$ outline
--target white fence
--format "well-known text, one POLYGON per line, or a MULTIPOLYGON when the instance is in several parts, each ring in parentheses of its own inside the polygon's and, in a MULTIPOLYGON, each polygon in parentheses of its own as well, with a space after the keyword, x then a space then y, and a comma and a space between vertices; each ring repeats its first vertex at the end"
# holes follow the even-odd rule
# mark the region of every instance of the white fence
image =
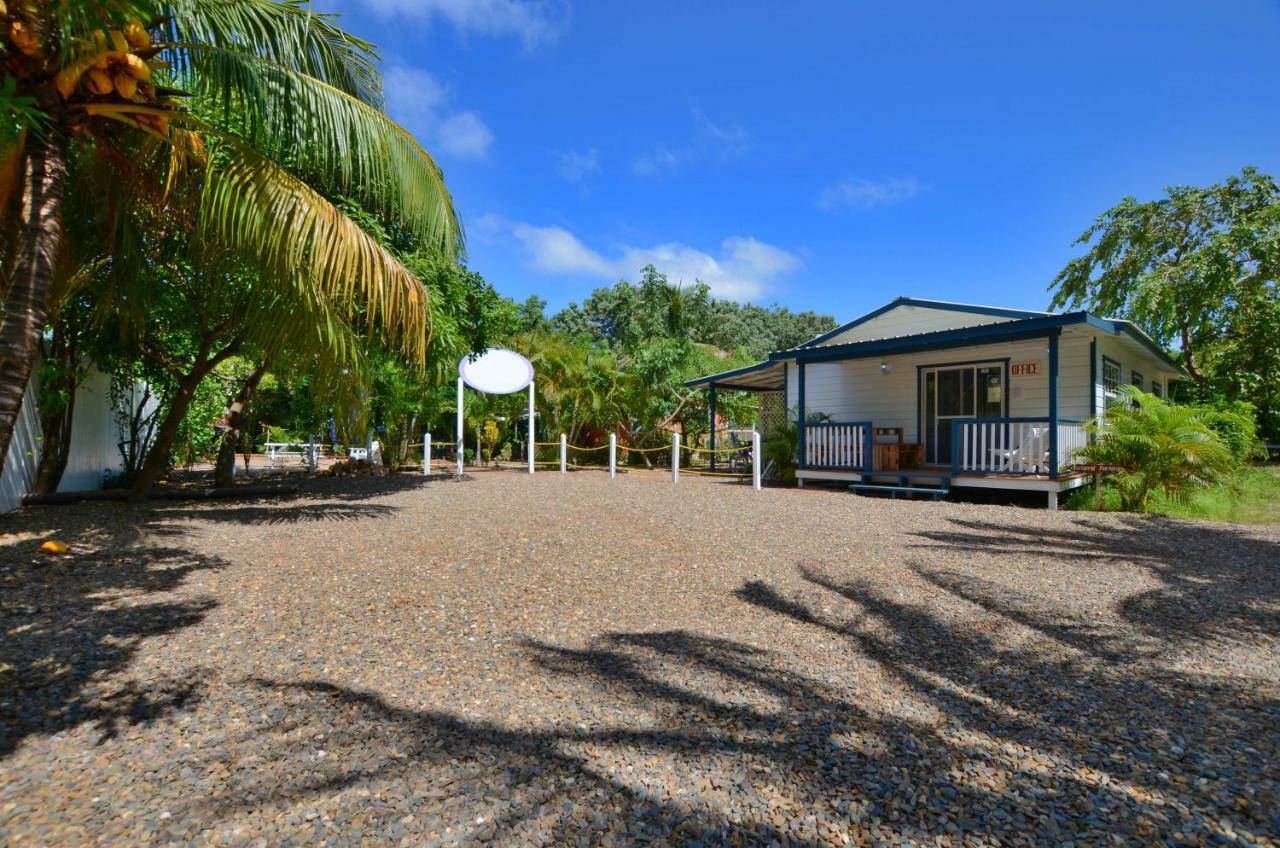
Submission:
POLYGON ((824 422, 804 425, 804 466, 815 468, 866 468, 870 466, 871 422, 824 422))
POLYGON ((1051 453, 1054 449, 1054 426, 1056 431, 1057 468, 1062 469, 1071 463, 1075 451, 1086 444, 1087 438, 1081 422, 1061 420, 1053 426, 1048 418, 1000 418, 994 419, 955 420, 953 426, 953 469, 959 472, 1029 475, 1048 475, 1051 469, 1051 453))

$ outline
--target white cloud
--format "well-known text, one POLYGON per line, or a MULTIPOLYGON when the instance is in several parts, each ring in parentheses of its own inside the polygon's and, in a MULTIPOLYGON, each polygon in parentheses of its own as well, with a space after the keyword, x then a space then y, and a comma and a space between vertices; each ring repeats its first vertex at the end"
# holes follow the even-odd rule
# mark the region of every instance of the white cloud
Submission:
POLYGON ((583 153, 573 151, 558 153, 556 171, 561 178, 569 182, 580 182, 599 171, 599 161, 598 152, 594 147, 583 153))
POLYGON ((658 146, 655 150, 637 157, 632 163, 632 169, 635 174, 645 176, 667 171, 674 172, 687 161, 693 158, 693 152, 687 149, 679 150, 673 150, 663 146, 658 146))
POLYGON ((487 36, 515 36, 528 49, 555 40, 568 19, 568 3, 554 3, 547 0, 364 0, 366 5, 383 16, 401 15, 428 23, 436 19, 445 20, 463 34, 472 33, 487 36))
POLYGON ((735 300, 753 300, 765 293, 773 282, 800 267, 800 259, 785 250, 750 237, 733 236, 725 239, 715 255, 678 242, 663 243, 652 247, 620 246, 612 259, 589 247, 568 230, 561 227, 539 227, 522 223, 511 224, 511 231, 526 252, 531 266, 542 273, 574 275, 610 281, 636 277, 644 265, 653 264, 673 282, 689 284, 697 280, 707 283, 714 295, 735 300))
POLYGON ((451 111, 452 94, 428 72, 405 65, 391 65, 384 74, 384 93, 389 114, 412 133, 433 153, 438 151, 458 159, 482 159, 486 157, 494 134, 474 111, 451 111))
POLYGON ((631 163, 633 172, 640 177, 676 171, 685 166, 704 159, 715 158, 723 159, 742 154, 749 146, 750 134, 738 124, 720 124, 710 119, 696 99, 689 99, 689 111, 696 129, 689 141, 680 145, 659 144, 654 149, 635 158, 631 163))
POLYGON ((915 176, 906 178, 892 178, 875 181, 862 179, 841 181, 825 189, 818 199, 818 206, 825 211, 832 212, 842 208, 870 209, 900 203, 910 199, 918 194, 921 188, 915 176))
POLYGON ((441 124, 437 134, 437 142, 444 151, 458 158, 484 159, 493 138, 492 132, 474 112, 467 111, 450 116, 441 124))

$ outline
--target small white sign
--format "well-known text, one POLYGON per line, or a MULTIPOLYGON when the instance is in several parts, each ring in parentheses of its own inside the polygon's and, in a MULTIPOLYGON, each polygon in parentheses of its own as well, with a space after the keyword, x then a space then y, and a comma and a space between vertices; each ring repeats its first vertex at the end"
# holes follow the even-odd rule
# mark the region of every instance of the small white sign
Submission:
POLYGON ((1040 363, 1036 361, 1012 363, 1010 366, 1010 373, 1012 377, 1038 376, 1040 373, 1040 363))
POLYGON ((534 375, 533 365, 524 357, 513 351, 497 348, 487 350, 474 359, 463 357, 458 364, 459 375, 468 386, 485 393, 508 394, 516 392, 528 386, 534 375))

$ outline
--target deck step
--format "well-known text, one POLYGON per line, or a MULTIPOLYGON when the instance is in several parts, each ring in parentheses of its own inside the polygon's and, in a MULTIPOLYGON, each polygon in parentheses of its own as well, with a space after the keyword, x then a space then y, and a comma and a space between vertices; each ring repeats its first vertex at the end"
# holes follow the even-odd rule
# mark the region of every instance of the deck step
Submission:
POLYGON ((908 485, 891 485, 859 483, 850 485, 850 491, 856 493, 880 491, 889 493, 891 498, 896 498, 896 494, 925 494, 931 496, 934 500, 938 500, 949 494, 949 487, 914 486, 908 485))

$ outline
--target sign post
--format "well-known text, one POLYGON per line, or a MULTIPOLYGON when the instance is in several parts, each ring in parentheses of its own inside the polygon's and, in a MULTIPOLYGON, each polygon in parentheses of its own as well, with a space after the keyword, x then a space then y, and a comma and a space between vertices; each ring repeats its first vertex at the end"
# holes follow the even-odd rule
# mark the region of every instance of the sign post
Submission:
POLYGON ((1092 473, 1095 497, 1095 510, 1102 511, 1103 507, 1103 496, 1101 480, 1103 474, 1120 472, 1128 470, 1123 466, 1108 464, 1077 464, 1073 466, 1073 470, 1079 472, 1092 473))
POLYGON ((534 383, 531 378, 528 387, 528 473, 533 474, 535 470, 535 388, 534 383))
MULTIPOLYGON (((525 357, 513 351, 499 348, 492 348, 474 356, 465 356, 459 361, 458 368, 459 376, 457 390, 457 476, 462 477, 464 466, 464 384, 484 393, 501 394, 511 394, 529 387, 529 447, 528 464, 529 474, 534 472, 534 444, 535 408, 534 403, 533 366, 525 357)), ((477 432, 477 460, 480 456, 480 434, 477 432)))

